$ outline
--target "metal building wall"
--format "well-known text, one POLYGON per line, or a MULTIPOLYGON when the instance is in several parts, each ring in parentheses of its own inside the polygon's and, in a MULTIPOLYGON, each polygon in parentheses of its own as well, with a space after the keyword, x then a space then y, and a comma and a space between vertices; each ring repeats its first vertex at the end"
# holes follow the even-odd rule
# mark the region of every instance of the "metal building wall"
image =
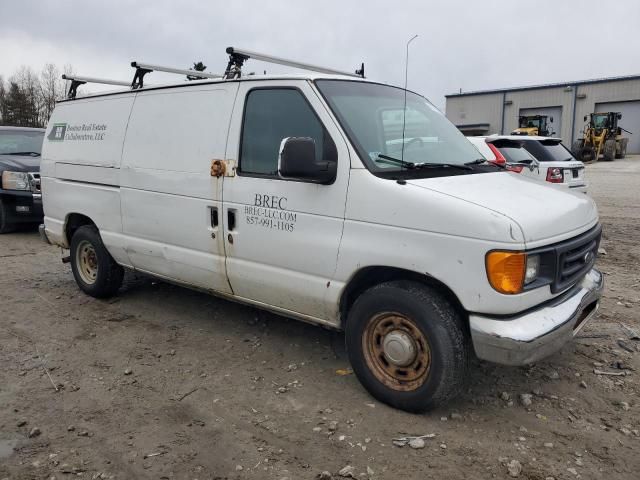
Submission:
POLYGON ((470 96, 450 97, 446 98, 446 116, 450 121, 456 125, 463 125, 485 123, 490 125, 488 134, 500 133, 502 111, 501 106, 503 96, 501 92, 496 94, 487 94, 470 96))
MULTIPOLYGON (((584 83, 570 83, 559 85, 499 91, 492 91, 446 96, 446 115, 455 125, 481 123, 490 123, 490 133, 502 133, 507 134, 517 127, 518 119, 521 109, 533 109, 555 107, 562 107, 562 120, 559 132, 556 126, 556 136, 562 138, 565 145, 570 146, 573 141, 581 136, 584 124, 583 117, 596 111, 596 104, 608 102, 621 102, 640 101, 640 78, 620 80, 600 80, 584 83), (504 127, 501 132, 503 108, 504 101, 504 127)), ((621 122, 625 128, 640 136, 640 124, 636 125, 636 116, 621 122)))
MULTIPOLYGON (((596 103, 617 102, 640 101, 640 80, 625 80, 612 82, 588 84, 577 85, 576 111, 575 118, 574 138, 579 138, 581 134, 584 124, 583 117, 588 114, 596 111, 596 103), (583 98, 579 98, 583 95, 587 95, 583 98)), ((637 118, 622 118, 620 124, 635 135, 640 136, 640 123, 633 123, 638 121, 637 118)), ((630 151, 628 153, 640 153, 640 152, 630 151)))
POLYGON ((513 130, 518 127, 518 119, 521 109, 531 109, 551 107, 561 107, 562 111, 562 124, 558 132, 556 128, 556 136, 563 138, 564 141, 571 136, 571 113, 573 98, 573 91, 567 91, 562 87, 556 87, 547 89, 505 92, 505 121, 504 134, 508 134, 513 130))

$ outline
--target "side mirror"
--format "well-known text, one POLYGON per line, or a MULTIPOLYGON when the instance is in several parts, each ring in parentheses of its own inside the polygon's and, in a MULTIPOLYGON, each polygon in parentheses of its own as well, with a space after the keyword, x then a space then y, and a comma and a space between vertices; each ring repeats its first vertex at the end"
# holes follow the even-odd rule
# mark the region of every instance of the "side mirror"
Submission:
POLYGON ((287 137, 282 140, 280 147, 280 151, 278 165, 278 173, 281 178, 290 179, 295 179, 324 184, 332 183, 335 180, 337 172, 337 162, 333 161, 317 161, 315 140, 309 137, 287 137))
POLYGON ((622 114, 620 113, 617 114, 617 119, 620 120, 621 120, 622 116, 622 114))
POLYGON ((587 115, 585 115, 583 119, 586 123, 587 120, 587 115))
POLYGON ((551 115, 550 119, 550 123, 553 123, 553 118, 551 115))

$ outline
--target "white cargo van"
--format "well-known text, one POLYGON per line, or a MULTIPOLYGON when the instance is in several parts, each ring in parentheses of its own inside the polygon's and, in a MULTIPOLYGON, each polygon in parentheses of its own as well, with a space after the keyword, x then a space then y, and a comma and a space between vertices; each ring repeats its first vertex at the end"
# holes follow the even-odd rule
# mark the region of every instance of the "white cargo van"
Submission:
POLYGON ((604 281, 594 266, 601 230, 594 201, 585 195, 551 189, 479 159, 478 152, 427 99, 411 92, 402 89, 346 76, 313 73, 300 76, 260 76, 188 82, 85 97, 58 103, 47 128, 41 171, 46 224, 40 230, 47 241, 69 250, 73 273, 81 290, 99 298, 117 293, 125 267, 305 321, 345 331, 349 357, 357 377, 375 398, 399 408, 417 412, 443 404, 459 393, 464 385, 470 356, 507 365, 528 364, 555 352, 596 312, 604 281))

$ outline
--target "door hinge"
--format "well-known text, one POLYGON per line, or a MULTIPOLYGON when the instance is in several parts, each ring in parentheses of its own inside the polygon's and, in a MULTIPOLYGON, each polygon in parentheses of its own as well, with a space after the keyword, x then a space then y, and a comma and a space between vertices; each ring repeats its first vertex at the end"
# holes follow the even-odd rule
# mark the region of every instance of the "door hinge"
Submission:
POLYGON ((236 165, 235 160, 230 159, 226 160, 218 159, 213 159, 211 162, 211 167, 210 172, 211 176, 218 178, 222 176, 229 177, 234 177, 236 174, 236 165))

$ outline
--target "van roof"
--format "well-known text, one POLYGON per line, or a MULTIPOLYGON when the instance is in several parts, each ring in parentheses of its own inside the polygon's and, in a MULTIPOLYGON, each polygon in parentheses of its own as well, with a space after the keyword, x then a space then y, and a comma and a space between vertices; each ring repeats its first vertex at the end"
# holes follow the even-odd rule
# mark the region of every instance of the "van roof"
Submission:
POLYGON ((380 83, 361 78, 344 75, 316 73, 317 72, 307 72, 299 74, 249 75, 234 79, 200 79, 189 81, 184 81, 161 84, 150 84, 138 89, 124 89, 112 90, 79 96, 74 99, 63 99, 58 102, 64 102, 105 96, 110 95, 127 94, 131 94, 144 91, 180 87, 191 87, 199 85, 238 82, 281 80, 317 80, 321 79, 342 80, 357 82, 374 83, 380 83))

